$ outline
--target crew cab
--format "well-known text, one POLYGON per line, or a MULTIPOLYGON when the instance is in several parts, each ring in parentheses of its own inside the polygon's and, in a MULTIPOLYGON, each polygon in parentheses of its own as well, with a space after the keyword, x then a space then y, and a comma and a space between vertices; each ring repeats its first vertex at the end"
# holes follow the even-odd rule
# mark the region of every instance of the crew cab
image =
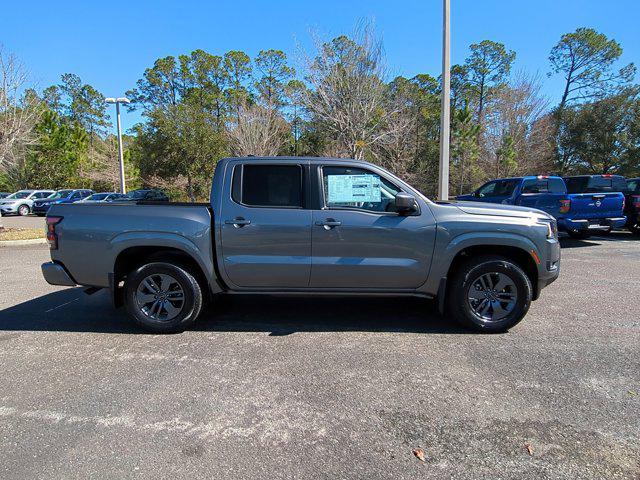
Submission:
POLYGON ((33 213, 39 216, 44 216, 50 207, 55 204, 73 203, 81 201, 94 193, 94 190, 84 189, 65 189, 63 190, 59 190, 48 197, 43 199, 35 200, 32 207, 32 213, 33 213))
POLYGON ((334 294, 416 296, 437 299, 439 310, 468 327, 485 332, 504 331, 520 321, 543 288, 559 277, 560 253, 555 219, 541 211, 511 206, 464 202, 434 202, 389 172, 367 162, 344 159, 287 157, 263 158, 225 158, 216 164, 209 204, 154 202, 52 205, 46 220, 52 261, 42 265, 42 272, 49 284, 108 288, 116 306, 124 304, 133 321, 153 332, 182 332, 198 318, 203 302, 224 294, 334 294))
POLYGON ((457 200, 471 200, 535 208, 544 211, 554 217, 558 223, 558 228, 577 238, 587 238, 595 231, 608 231, 625 225, 626 219, 623 212, 624 204, 624 196, 621 192, 603 191, 580 191, 570 177, 566 180, 558 176, 539 175, 498 179, 487 182, 471 194, 456 196, 457 200))

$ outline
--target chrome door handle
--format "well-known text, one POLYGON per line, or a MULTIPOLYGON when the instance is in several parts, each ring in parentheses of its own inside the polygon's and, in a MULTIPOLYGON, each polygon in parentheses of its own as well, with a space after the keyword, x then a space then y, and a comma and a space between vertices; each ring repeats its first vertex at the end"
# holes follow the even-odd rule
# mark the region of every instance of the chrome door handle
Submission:
POLYGON ((246 225, 248 225, 252 222, 249 220, 247 220, 242 217, 236 217, 235 219, 231 220, 225 220, 225 224, 232 225, 237 228, 240 228, 246 225))
POLYGON ((334 227, 340 226, 342 222, 334 220, 334 219, 329 218, 324 221, 319 221, 315 222, 315 225, 324 227, 324 228, 328 230, 334 227))

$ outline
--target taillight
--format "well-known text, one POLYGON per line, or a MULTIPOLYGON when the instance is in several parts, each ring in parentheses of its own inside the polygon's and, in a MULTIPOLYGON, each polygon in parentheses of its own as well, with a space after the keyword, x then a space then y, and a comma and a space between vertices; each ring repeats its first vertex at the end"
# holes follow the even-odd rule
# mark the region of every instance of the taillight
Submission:
POLYGON ((47 241, 50 247, 50 249, 54 250, 58 248, 58 238, 57 234, 55 230, 56 225, 62 221, 63 217, 59 216, 48 216, 46 219, 47 230, 46 234, 47 241))
POLYGON ((560 200, 560 205, 559 212, 562 213, 567 213, 570 211, 571 205, 571 200, 569 199, 564 199, 560 200))
POLYGON ((640 209, 640 195, 632 195, 631 197, 633 206, 637 209, 640 209))

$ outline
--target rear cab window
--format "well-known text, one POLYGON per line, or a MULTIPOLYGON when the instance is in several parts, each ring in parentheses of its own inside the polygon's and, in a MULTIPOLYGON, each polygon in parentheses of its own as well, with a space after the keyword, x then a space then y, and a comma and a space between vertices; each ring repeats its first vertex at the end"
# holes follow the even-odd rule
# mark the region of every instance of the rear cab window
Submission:
POLYGON ((567 185, 568 193, 587 193, 610 192, 622 192, 626 190, 627 186, 624 177, 617 175, 592 175, 594 176, 574 177, 566 178, 565 181, 567 185))
POLYGON ((626 181, 626 187, 625 192, 632 194, 633 193, 640 193, 640 179, 632 179, 626 181))
POLYGON ((235 202, 246 206, 253 207, 302 208, 303 204, 302 166, 294 164, 286 165, 273 165, 244 164, 235 166, 233 175, 232 198, 235 202))
POLYGON ((566 188, 564 182, 559 178, 543 178, 528 179, 523 182, 522 192, 523 194, 532 193, 547 193, 562 194, 566 193, 566 188))

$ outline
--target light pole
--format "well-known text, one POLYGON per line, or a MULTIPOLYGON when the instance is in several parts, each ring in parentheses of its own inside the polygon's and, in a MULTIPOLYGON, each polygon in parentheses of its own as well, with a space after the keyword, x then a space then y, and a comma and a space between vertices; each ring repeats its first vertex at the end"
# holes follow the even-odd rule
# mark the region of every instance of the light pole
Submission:
POLYGON ((120 110, 120 103, 129 104, 130 100, 125 97, 121 97, 117 98, 105 98, 105 102, 112 104, 115 103, 116 107, 117 125, 117 133, 118 151, 119 159, 120 181, 120 191, 123 195, 126 193, 125 178, 124 163, 123 154, 122 135, 121 131, 120 110))
POLYGON ((449 151, 450 129, 450 0, 443 0, 443 38, 442 61, 442 87, 441 110, 440 145, 438 195, 439 200, 444 201, 448 200, 449 194, 449 151))

